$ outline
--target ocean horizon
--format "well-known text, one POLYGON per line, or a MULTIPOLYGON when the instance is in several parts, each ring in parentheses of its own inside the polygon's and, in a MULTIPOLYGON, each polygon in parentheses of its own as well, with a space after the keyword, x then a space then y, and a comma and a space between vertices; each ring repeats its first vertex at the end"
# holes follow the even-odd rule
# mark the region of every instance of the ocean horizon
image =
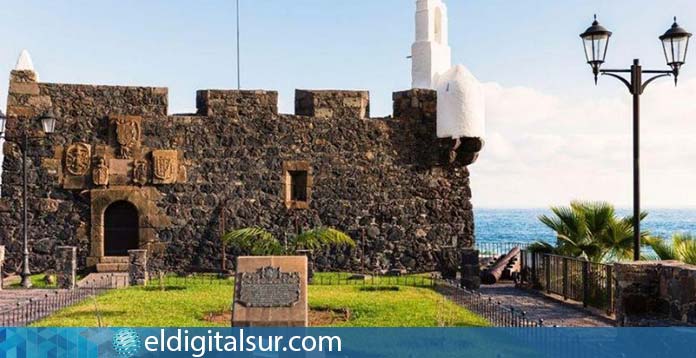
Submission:
MULTIPOLYGON (((538 220, 539 215, 552 215, 550 208, 474 208, 475 224, 475 240, 480 243, 499 242, 533 242, 539 240, 555 243, 556 239, 555 233, 538 220)), ((653 235, 668 238, 674 233, 696 233, 696 208, 648 208, 643 210, 649 214, 643 221, 641 229, 649 231, 653 235)), ((626 216, 632 214, 632 208, 617 208, 617 215, 626 216)))

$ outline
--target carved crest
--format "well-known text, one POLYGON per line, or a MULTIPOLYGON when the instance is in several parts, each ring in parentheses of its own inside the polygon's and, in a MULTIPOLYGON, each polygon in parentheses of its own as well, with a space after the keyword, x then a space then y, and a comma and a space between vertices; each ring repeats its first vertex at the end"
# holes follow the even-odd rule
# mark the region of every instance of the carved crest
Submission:
POLYGON ((132 148, 138 144, 139 144, 141 136, 141 124, 140 117, 132 116, 119 116, 112 120, 115 126, 115 138, 120 147, 119 150, 119 157, 123 159, 130 159, 132 155, 132 148))
POLYGON ((175 150, 156 150, 152 152, 153 166, 153 176, 155 184, 170 184, 176 182, 178 169, 178 152, 175 150))
POLYGON ((107 186, 109 179, 109 169, 106 163, 106 159, 103 157, 99 157, 97 161, 97 165, 92 173, 92 178, 95 185, 100 186, 107 186))
POLYGON ((90 168, 91 148, 88 144, 82 143, 73 143, 66 149, 65 158, 65 167, 67 172, 72 175, 78 176, 82 176, 86 174, 90 168))
POLYGON ((137 160, 134 162, 133 173, 133 182, 138 185, 143 185, 147 184, 148 180, 148 164, 146 160, 137 160))

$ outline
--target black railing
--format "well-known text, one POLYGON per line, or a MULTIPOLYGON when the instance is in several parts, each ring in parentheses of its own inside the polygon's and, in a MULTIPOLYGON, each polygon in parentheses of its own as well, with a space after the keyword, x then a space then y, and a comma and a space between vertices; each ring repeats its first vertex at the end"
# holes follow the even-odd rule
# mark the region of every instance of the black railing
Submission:
POLYGON ((551 294, 562 296, 564 300, 573 300, 582 303, 584 307, 591 307, 603 310, 610 314, 614 312, 615 305, 613 292, 615 287, 612 275, 613 265, 591 262, 580 259, 549 254, 532 252, 524 249, 521 254, 521 281, 528 284, 533 288, 551 294))
POLYGON ((161 276, 156 274, 151 273, 149 278, 148 287, 155 287, 160 286, 171 287, 193 285, 233 285, 234 281, 233 276, 229 274, 201 273, 180 274, 172 273, 167 273, 161 276))
POLYGON ((116 287, 114 277, 110 276, 102 276, 100 279, 84 282, 77 287, 71 290, 66 289, 49 291, 42 296, 29 298, 25 300, 18 301, 14 307, 0 312, 0 326, 8 327, 25 326, 37 321, 50 315, 60 309, 73 305, 91 297, 95 297, 111 289, 116 287))
POLYGON ((536 320, 528 318, 525 311, 509 306, 504 305, 500 302, 495 300, 491 297, 484 296, 477 292, 467 290, 458 286, 455 281, 436 280, 436 290, 454 302, 481 316, 490 322, 492 326, 501 327, 544 327, 543 319, 536 320))
POLYGON ((361 274, 339 273, 316 273, 310 283, 314 285, 390 285, 401 286, 424 287, 431 287, 435 285, 436 278, 432 275, 426 274, 414 274, 398 276, 394 276, 378 274, 361 274))
POLYGON ((535 320, 528 318, 523 310, 508 307, 490 297, 483 296, 479 293, 466 290, 460 287, 458 282, 440 279, 435 275, 417 274, 413 275, 395 276, 372 274, 325 273, 316 273, 311 284, 316 285, 349 285, 380 286, 384 285, 420 287, 427 287, 432 288, 453 302, 481 316, 490 322, 492 326, 503 327, 543 327, 543 320, 535 320))
POLYGON ((526 249, 529 245, 529 243, 519 242, 485 242, 481 243, 477 242, 475 246, 476 249, 479 250, 479 256, 484 257, 488 257, 505 255, 509 253, 513 248, 518 247, 521 249, 526 249))

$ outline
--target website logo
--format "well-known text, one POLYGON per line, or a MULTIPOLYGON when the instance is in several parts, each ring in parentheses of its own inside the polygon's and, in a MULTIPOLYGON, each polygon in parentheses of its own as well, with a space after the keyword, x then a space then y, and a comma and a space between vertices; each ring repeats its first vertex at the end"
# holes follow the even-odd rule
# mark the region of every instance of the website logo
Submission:
POLYGON ((125 328, 123 329, 119 329, 114 335, 112 339, 112 343, 113 349, 117 352, 119 356, 126 358, 130 358, 135 356, 138 352, 140 348, 141 344, 141 340, 135 329, 125 328))

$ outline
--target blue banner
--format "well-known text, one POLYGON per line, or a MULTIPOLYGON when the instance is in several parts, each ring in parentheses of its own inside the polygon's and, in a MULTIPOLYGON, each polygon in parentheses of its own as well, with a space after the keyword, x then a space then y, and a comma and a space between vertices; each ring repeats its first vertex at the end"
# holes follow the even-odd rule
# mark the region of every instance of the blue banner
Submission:
POLYGON ((359 358, 452 357, 696 357, 696 329, 688 328, 356 328, 334 329, 310 328, 305 329, 253 328, 237 329, 159 328, 0 328, 0 357, 109 357, 120 358, 143 357, 351 357, 359 358))

